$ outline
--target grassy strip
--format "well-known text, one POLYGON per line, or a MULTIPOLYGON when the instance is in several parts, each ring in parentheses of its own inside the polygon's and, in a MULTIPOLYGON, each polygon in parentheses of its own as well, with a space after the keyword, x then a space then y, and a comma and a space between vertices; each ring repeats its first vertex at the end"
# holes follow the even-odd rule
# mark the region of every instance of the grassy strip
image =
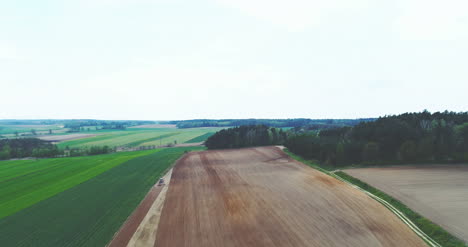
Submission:
POLYGON ((185 142, 186 143, 193 143, 202 142, 206 140, 211 136, 216 133, 214 132, 208 132, 206 133, 191 139, 185 142))
POLYGON ((131 152, 92 156, 68 158, 63 158, 32 160, 21 160, 0 162, 0 219, 30 206, 36 203, 46 199, 94 177, 126 161, 136 157, 148 154, 148 150, 143 152, 131 152))
POLYGON ((105 246, 122 224, 161 176, 185 151, 196 150, 201 148, 171 148, 163 149, 158 152, 153 151, 147 155, 138 157, 127 161, 87 181, 32 206, 0 220, 0 243, 4 246, 42 246, 46 247, 53 246, 105 246))
POLYGON ((402 212, 404 214, 419 228, 430 237, 437 242, 443 246, 452 247, 464 247, 468 246, 461 240, 447 232, 443 228, 427 219, 417 213, 413 211, 401 202, 381 191, 341 171, 333 173, 336 175, 361 188, 382 199, 386 201, 402 212))
POLYGON ((318 165, 315 161, 307 160, 298 155, 295 154, 291 152, 287 149, 282 150, 287 154, 294 159, 311 167, 329 175, 333 175, 330 172, 336 169, 330 166, 318 165))
POLYGON ((135 147, 140 145, 144 143, 158 140, 172 136, 179 134, 178 132, 174 132, 176 133, 171 133, 163 135, 158 136, 156 137, 144 139, 132 142, 129 143, 124 146, 132 147, 135 147))

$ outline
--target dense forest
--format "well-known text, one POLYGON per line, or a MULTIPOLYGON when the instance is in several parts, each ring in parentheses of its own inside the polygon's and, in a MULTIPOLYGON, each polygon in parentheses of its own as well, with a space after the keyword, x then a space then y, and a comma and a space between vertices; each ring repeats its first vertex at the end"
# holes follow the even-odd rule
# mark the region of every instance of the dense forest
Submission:
POLYGON ((17 139, 0 139, 0 160, 15 158, 34 157, 55 157, 61 153, 57 147, 57 146, 45 141, 35 138, 21 138, 17 139))
POLYGON ((219 120, 205 119, 188 120, 178 121, 172 121, 160 122, 162 123, 175 124, 179 128, 213 127, 230 127, 246 125, 265 125, 271 127, 298 127, 303 128, 309 126, 317 129, 333 127, 353 126, 361 122, 373 121, 375 119, 311 119, 300 118, 296 119, 217 119, 219 120))
POLYGON ((14 139, 0 139, 0 160, 4 160, 18 158, 34 157, 35 158, 46 158, 66 156, 76 156, 93 155, 110 153, 116 151, 108 146, 94 146, 81 148, 77 148, 69 149, 68 147, 64 150, 60 150, 56 145, 46 141, 35 138, 16 138, 14 139))
POLYGON ((468 112, 461 113, 449 112, 437 112, 432 114, 427 111, 420 113, 406 113, 401 115, 381 117, 372 122, 363 122, 353 127, 344 127, 291 135, 284 144, 289 150, 306 158, 314 159, 325 164, 339 166, 353 164, 370 164, 431 162, 453 162, 468 161, 468 112))
POLYGON ((265 125, 245 125, 239 127, 224 129, 216 133, 210 137, 205 141, 205 144, 208 149, 237 148, 253 146, 278 145, 284 143, 287 137, 286 133, 281 129, 272 128, 265 125))

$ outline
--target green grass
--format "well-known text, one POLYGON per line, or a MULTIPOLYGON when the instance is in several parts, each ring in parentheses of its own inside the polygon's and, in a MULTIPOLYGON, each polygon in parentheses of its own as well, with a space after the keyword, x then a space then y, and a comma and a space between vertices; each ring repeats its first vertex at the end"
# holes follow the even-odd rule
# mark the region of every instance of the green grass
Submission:
POLYGON ((189 140, 184 143, 195 143, 202 142, 206 140, 211 136, 215 134, 215 132, 210 132, 203 134, 189 140))
POLYGON ((294 159, 307 165, 311 167, 329 175, 330 175, 330 172, 334 170, 334 167, 323 165, 319 165, 318 162, 311 160, 307 160, 298 155, 295 154, 291 152, 287 149, 282 150, 294 159))
POLYGON ((0 166, 0 219, 30 206, 34 204, 81 183, 126 161, 147 154, 151 151, 145 151, 143 152, 126 152, 103 155, 68 158, 62 158, 31 160, 1 161, 0 166))
POLYGON ((146 155, 133 158, 97 176, 47 199, 0 220, 0 242, 2 246, 105 246, 127 218, 162 174, 186 151, 196 149, 192 148, 171 148, 163 149, 158 152, 153 150, 146 155))
POLYGON ((22 133, 26 133, 31 134, 31 129, 33 129, 37 131, 37 132, 42 131, 47 131, 50 129, 54 130, 58 130, 63 129, 58 125, 10 125, 6 124, 4 125, 0 125, 0 134, 14 134, 15 132, 22 133))
POLYGON ((443 246, 450 247, 464 247, 468 246, 463 241, 452 235, 438 225, 425 218, 419 214, 415 212, 398 200, 397 200, 383 192, 345 173, 346 172, 339 171, 334 174, 361 188, 388 202, 403 213, 425 233, 435 241, 443 246))
POLYGON ((140 140, 126 144, 126 146, 131 147, 136 147, 144 143, 151 142, 159 140, 173 136, 179 134, 176 132, 172 133, 170 133, 162 135, 159 136, 146 139, 140 140))

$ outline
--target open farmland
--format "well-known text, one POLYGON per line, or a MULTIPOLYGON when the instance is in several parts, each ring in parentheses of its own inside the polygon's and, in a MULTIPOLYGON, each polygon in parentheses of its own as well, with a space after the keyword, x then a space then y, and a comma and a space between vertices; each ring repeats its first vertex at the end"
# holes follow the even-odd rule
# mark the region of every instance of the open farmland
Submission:
POLYGON ((42 159, 38 160, 24 160, 0 161, 0 219, 63 191, 83 182, 124 162, 139 156, 148 154, 148 152, 127 152, 104 155, 67 158, 42 159))
MULTIPOLYGON (((140 154, 139 156, 128 160, 113 168, 75 186, 9 216, 0 219, 0 242, 2 246, 105 246, 130 214, 162 174, 187 150, 194 150, 194 148, 169 148, 160 150, 153 150, 142 152, 130 152, 140 154)), ((29 179, 25 177, 18 177, 19 181, 29 179)))
POLYGON ((468 166, 461 165, 439 166, 431 165, 429 166, 402 166, 378 168, 367 168, 351 169, 345 170, 346 173, 388 194, 435 223, 441 226, 448 231, 468 243, 468 209, 468 166))
POLYGON ((263 147, 232 150, 205 151, 187 155, 174 167, 170 184, 162 212, 156 235, 155 246, 161 247, 170 246, 303 246, 425 246, 424 242, 393 214, 383 206, 359 191, 333 178, 291 159, 277 147, 263 147))
POLYGON ((90 134, 99 134, 99 135, 91 137, 61 142, 57 145, 62 148, 68 146, 71 148, 79 147, 102 146, 106 145, 111 147, 118 146, 134 147, 143 146, 155 146, 166 145, 169 143, 174 144, 174 142, 181 144, 198 137, 197 141, 201 142, 205 140, 209 137, 206 133, 212 133, 221 129, 219 128, 200 128, 186 129, 164 128, 129 128, 126 130, 100 131, 91 131, 90 134))
POLYGON ((85 138, 92 137, 96 136, 96 134, 64 134, 62 135, 45 135, 37 136, 37 138, 43 140, 51 142, 59 142, 68 141, 72 140, 85 138))
POLYGON ((62 131, 64 130, 62 126, 60 125, 24 125, 4 124, 0 124, 0 135, 14 136, 14 133, 17 132, 20 134, 25 133, 31 134, 31 130, 33 129, 38 133, 48 133, 49 130, 58 131, 58 130, 62 131))

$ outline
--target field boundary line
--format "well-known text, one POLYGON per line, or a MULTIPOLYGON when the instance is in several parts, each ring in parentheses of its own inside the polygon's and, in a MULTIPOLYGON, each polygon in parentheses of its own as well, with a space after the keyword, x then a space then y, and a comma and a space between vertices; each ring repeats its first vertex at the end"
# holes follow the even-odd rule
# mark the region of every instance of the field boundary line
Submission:
MULTIPOLYGON (((158 198, 160 193, 165 185, 162 187, 158 186, 159 178, 155 182, 155 184, 150 187, 144 198, 143 198, 132 212, 122 224, 120 227, 114 234, 110 240, 105 246, 106 247, 117 246, 115 247, 122 246, 127 246, 130 242, 133 237, 146 216, 154 202, 158 198), (117 239, 121 233, 125 228, 129 227, 130 221, 135 220, 136 216, 138 210, 143 210, 144 214, 143 218, 138 221, 137 227, 133 230, 131 230, 131 236, 123 238, 122 240, 117 239), (140 208, 144 204, 145 200, 149 200, 150 194, 153 190, 157 192, 156 196, 147 209, 140 208), (161 188, 158 190, 155 188, 161 188), (125 242, 120 242, 123 240, 125 242)), ((198 150, 194 150, 185 152, 176 160, 161 173, 162 177, 165 177, 175 166, 179 162, 184 158, 191 152, 198 152, 198 150)), ((159 148, 158 151, 163 149, 159 148)))
POLYGON ((431 238, 418 227, 403 213, 388 202, 381 198, 356 185, 349 182, 345 179, 334 173, 337 171, 331 171, 330 175, 343 182, 354 188, 359 190, 363 192, 373 199, 377 201, 383 205, 396 215, 401 220, 414 232, 432 247, 442 247, 442 245, 441 245, 431 238))

